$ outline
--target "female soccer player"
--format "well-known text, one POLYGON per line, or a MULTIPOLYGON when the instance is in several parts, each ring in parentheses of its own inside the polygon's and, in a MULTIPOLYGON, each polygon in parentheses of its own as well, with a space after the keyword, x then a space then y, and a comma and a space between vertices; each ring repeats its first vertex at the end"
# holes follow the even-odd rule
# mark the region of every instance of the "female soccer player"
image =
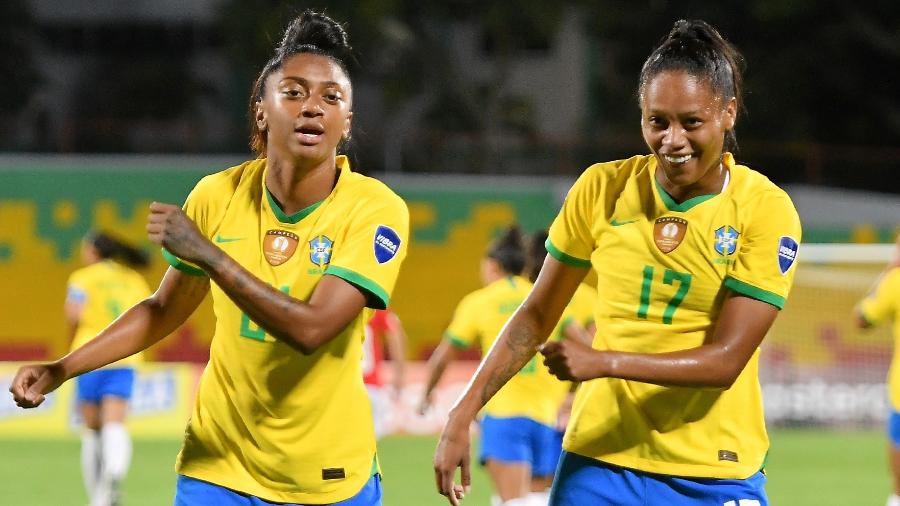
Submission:
POLYGON ((451 412, 433 459, 438 490, 456 505, 469 483, 468 424, 480 407, 527 361, 541 344, 590 267, 598 274, 597 331, 592 348, 572 340, 543 344, 544 361, 559 378, 585 381, 578 390, 550 500, 553 505, 638 505, 642 504, 747 506, 767 504, 762 469, 768 447, 758 378, 758 347, 789 293, 800 236, 799 218, 789 197, 761 174, 736 163, 730 151, 735 147, 734 127, 741 96, 741 71, 739 54, 706 22, 681 20, 647 59, 640 74, 638 92, 643 136, 652 154, 590 166, 575 183, 549 233, 547 261, 530 295, 502 331, 496 344, 451 412), (462 486, 454 484, 455 467, 462 467, 462 486))
MULTIPOLYGON (((559 436, 556 426, 560 408, 569 390, 569 383, 558 381, 536 358, 523 366, 483 409, 481 421, 481 450, 479 460, 485 466, 492 481, 497 498, 494 502, 508 506, 538 504, 540 499, 546 505, 546 496, 561 449, 559 436)), ((447 366, 455 358, 456 350, 477 344, 486 355, 503 325, 524 300, 533 284, 521 275, 526 265, 526 251, 519 228, 513 225, 491 246, 481 263, 481 275, 484 287, 469 294, 460 301, 443 340, 429 360, 429 376, 419 411, 424 412, 431 403, 431 394, 447 366)), ((573 324, 571 316, 567 315, 555 333, 565 330, 580 339, 583 328, 573 324)))
POLYGON ((171 265, 156 293, 130 309, 90 343, 54 363, 21 368, 11 387, 18 405, 32 408, 64 380, 138 352, 170 333, 193 311, 211 289, 217 322, 209 362, 204 372, 177 465, 176 505, 301 504, 381 505, 381 490, 370 407, 362 380, 361 355, 364 327, 372 308, 385 308, 407 248, 408 212, 404 202, 379 181, 351 172, 347 157, 337 156, 337 145, 350 134, 352 87, 343 59, 349 49, 345 29, 326 16, 307 10, 291 23, 275 53, 263 69, 251 93, 252 145, 259 158, 201 179, 182 208, 152 203, 148 226, 150 240, 163 246, 171 265))
POLYGON ((898 235, 894 257, 869 294, 855 307, 855 318, 858 328, 868 328, 892 320, 895 339, 895 354, 890 369, 888 381, 892 409, 888 417, 888 454, 894 489, 885 506, 900 506, 900 364, 897 360, 898 340, 900 340, 900 237, 898 235))
MULTIPOLYGON (((77 380, 77 396, 78 409, 85 427, 82 437, 81 456, 82 475, 91 506, 107 506, 119 502, 119 484, 126 475, 131 459, 131 441, 124 423, 135 377, 133 365, 141 361, 141 354, 136 354, 109 366, 80 376, 77 380)), ((143 252, 107 234, 93 232, 86 235, 81 245, 81 258, 85 266, 72 273, 68 281, 65 314, 72 335, 71 351, 76 350, 89 341, 126 309, 149 296, 150 291, 145 280, 134 268, 145 267, 149 261, 143 252)))

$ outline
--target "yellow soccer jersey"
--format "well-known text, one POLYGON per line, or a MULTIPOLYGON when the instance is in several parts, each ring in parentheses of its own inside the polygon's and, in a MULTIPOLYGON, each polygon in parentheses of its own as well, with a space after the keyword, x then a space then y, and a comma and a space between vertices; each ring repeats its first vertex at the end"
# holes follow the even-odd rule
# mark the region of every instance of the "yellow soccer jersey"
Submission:
MULTIPOLYGON (((547 249, 560 262, 593 268, 598 275, 595 349, 642 353, 662 353, 699 347, 713 330, 726 288, 782 308, 792 283, 801 230, 798 216, 789 196, 762 175, 735 162, 729 153, 723 159, 730 176, 721 194, 695 197, 678 205, 655 180, 656 160, 652 155, 590 166, 574 185, 548 234, 547 249)), ((758 375, 758 350, 729 390, 667 387, 606 377, 581 384, 563 446, 569 451, 616 465, 654 473, 691 477, 746 478, 761 469, 768 447, 758 375)))
MULTIPOLYGON (((343 332, 308 357, 265 333, 214 282, 211 287, 216 323, 209 362, 203 374, 177 467, 179 473, 275 502, 314 504, 339 502, 354 496, 372 476, 376 447, 370 406, 362 378, 361 363, 365 324, 372 311, 364 310, 343 332)), ((336 275, 363 290, 371 308, 386 308, 408 245, 409 216, 406 204, 380 181, 351 172, 347 158, 338 156, 339 181, 326 199, 294 214, 286 216, 265 187, 266 160, 254 160, 201 179, 183 207, 205 236, 257 277, 297 299, 307 301, 323 275, 336 275)), ((198 274, 204 273, 167 254, 173 266, 198 274)))
MULTIPOLYGON (((525 277, 505 277, 467 295, 458 305, 446 333, 452 344, 458 347, 468 347, 476 343, 480 346, 483 356, 487 354, 504 325, 529 294, 532 285, 525 277)), ((550 374, 540 357, 536 354, 514 377, 510 379, 484 407, 483 413, 496 417, 526 417, 548 426, 555 426, 559 409, 569 389, 569 383, 560 381, 550 374)), ((550 339, 559 339, 561 325, 557 325, 550 339)), ((562 324, 572 317, 569 313, 565 313, 561 319, 562 324)))
POLYGON ((578 287, 573 295, 568 307, 571 311, 573 316, 581 326, 587 328, 590 324, 594 323, 594 310, 596 306, 597 295, 597 291, 589 285, 582 283, 578 287))
MULTIPOLYGON (((71 347, 72 352, 92 339, 121 314, 150 295, 150 290, 144 278, 135 270, 111 260, 104 260, 79 269, 72 273, 67 283, 68 289, 67 299, 82 306, 78 326, 71 347)), ((138 353, 112 364, 106 367, 127 367, 142 361, 142 354, 138 353)))
POLYGON ((881 324, 889 320, 893 320, 893 332, 895 340, 894 353, 888 377, 888 383, 891 403, 894 410, 900 410, 900 340, 900 300, 900 268, 894 268, 886 273, 878 285, 877 289, 871 294, 862 300, 859 307, 864 318, 873 325, 881 324))

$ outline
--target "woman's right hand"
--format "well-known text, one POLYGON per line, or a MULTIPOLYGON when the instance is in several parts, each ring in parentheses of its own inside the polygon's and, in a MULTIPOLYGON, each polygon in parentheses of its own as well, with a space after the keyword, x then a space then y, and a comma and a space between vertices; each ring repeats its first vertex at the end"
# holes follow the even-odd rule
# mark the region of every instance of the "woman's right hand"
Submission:
POLYGON ((20 368, 16 374, 9 389, 17 405, 22 408, 35 408, 45 401, 45 395, 59 387, 66 379, 62 366, 57 362, 43 364, 27 365, 20 368))
POLYGON ((438 492, 446 497, 451 505, 458 506, 470 489, 471 482, 470 467, 470 445, 469 424, 455 424, 451 413, 451 419, 444 428, 435 452, 433 463, 438 492), (456 468, 460 468, 460 484, 455 483, 456 468), (462 428, 453 428, 458 426, 462 428))

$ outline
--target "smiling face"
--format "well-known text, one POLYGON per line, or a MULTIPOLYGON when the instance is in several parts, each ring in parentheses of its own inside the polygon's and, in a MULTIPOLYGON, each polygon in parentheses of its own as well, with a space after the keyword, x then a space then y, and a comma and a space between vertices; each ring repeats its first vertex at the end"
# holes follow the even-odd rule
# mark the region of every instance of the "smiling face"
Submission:
POLYGON ((307 160, 317 164, 335 156, 337 146, 342 139, 349 135, 351 123, 351 86, 347 75, 338 63, 326 56, 309 53, 299 53, 287 58, 281 67, 270 74, 264 84, 264 93, 257 105, 255 117, 257 128, 267 133, 266 156, 271 159, 307 160))
POLYGON ((655 155, 658 161, 657 179, 672 196, 681 201, 700 195, 719 193, 724 179, 724 172, 719 170, 723 149, 725 133, 734 127, 737 106, 734 98, 726 100, 714 92, 709 83, 683 71, 663 71, 648 81, 641 92, 642 130, 645 141, 655 155))

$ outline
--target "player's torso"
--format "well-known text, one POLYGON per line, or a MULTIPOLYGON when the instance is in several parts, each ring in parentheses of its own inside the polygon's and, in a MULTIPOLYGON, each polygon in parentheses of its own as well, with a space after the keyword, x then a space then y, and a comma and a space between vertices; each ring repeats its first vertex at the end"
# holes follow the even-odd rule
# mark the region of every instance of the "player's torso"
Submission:
POLYGON ((596 241, 591 260, 598 277, 598 292, 604 295, 597 299, 597 326, 605 329, 597 335, 611 349, 644 352, 662 352, 697 346, 703 341, 705 331, 718 313, 723 294, 722 284, 734 262, 744 223, 740 204, 733 196, 731 184, 720 194, 695 198, 678 206, 653 180, 652 171, 647 167, 620 184, 607 186, 607 205, 595 207, 592 233, 596 241), (660 339, 659 324, 671 330, 672 339, 660 339))
MULTIPOLYGON (((346 240, 347 228, 345 219, 353 203, 352 191, 335 191, 324 200, 298 212, 286 215, 262 183, 263 171, 258 169, 259 173, 246 176, 231 197, 231 201, 210 237, 215 244, 253 275, 274 288, 298 300, 308 300, 330 264, 332 256, 346 240)), ((336 350, 335 354, 319 353, 314 359, 303 355, 265 332, 214 282, 211 289, 216 317, 216 328, 212 348, 213 359, 227 368, 230 374, 242 377, 265 398, 260 399, 274 407, 286 401, 285 410, 293 409, 294 403, 310 397, 310 392, 301 393, 302 385, 341 377, 341 371, 349 366, 358 368, 364 331, 365 311, 350 324, 346 330, 323 348, 336 350), (288 365, 294 371, 283 378, 284 386, 270 382, 270 375, 276 374, 288 365)))
MULTIPOLYGON (((541 361, 539 355, 535 355, 517 374, 507 382, 485 407, 484 412, 499 417, 524 416, 549 425, 554 425, 559 406, 563 399, 568 388, 566 384, 553 377, 541 361)), ((487 353, 505 324, 522 303, 530 292, 532 284, 523 277, 506 277, 485 287, 481 300, 480 327, 481 347, 483 355, 487 353)), ((552 333, 558 334, 558 327, 552 333)))
MULTIPOLYGON (((725 293, 724 280, 734 271, 744 231, 752 218, 752 181, 747 180, 746 168, 732 167, 729 185, 719 194, 697 198, 678 205, 654 183, 652 168, 646 165, 606 185, 602 205, 595 205, 591 219, 595 247, 590 260, 598 275, 597 327, 594 348, 641 353, 661 353, 698 347, 705 342, 720 311, 725 293)), ((757 374, 758 353, 752 357, 732 387, 726 391, 665 387, 646 383, 607 378, 583 383, 576 400, 565 444, 571 450, 618 465, 667 474, 731 477, 759 464, 767 446, 757 374), (621 440, 622 446, 608 443, 621 440)), ((772 258, 778 253, 773 245, 772 258)))
MULTIPOLYGON (((71 347, 74 350, 84 345, 124 312, 149 295, 148 289, 143 279, 138 273, 111 260, 107 260, 93 264, 74 273, 72 279, 86 294, 76 334, 71 347)), ((132 363, 140 361, 140 355, 136 355, 115 364, 132 363)))

